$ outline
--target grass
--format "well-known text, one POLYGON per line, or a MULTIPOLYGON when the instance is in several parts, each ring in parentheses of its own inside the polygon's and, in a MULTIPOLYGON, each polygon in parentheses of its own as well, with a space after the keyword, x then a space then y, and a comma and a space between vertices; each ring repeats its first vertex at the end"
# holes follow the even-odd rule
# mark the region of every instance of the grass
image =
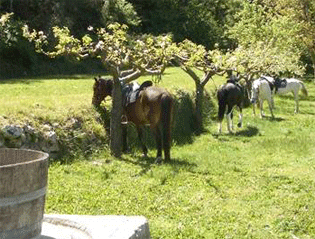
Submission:
MULTIPOLYGON (((235 134, 228 134, 225 126, 222 135, 217 135, 217 124, 213 122, 206 125, 206 133, 192 137, 191 143, 175 144, 172 149, 172 162, 159 165, 154 164, 155 150, 150 150, 148 159, 141 158, 141 153, 137 150, 119 159, 111 157, 107 149, 95 151, 88 158, 83 154, 78 154, 77 159, 68 163, 57 161, 51 163, 49 171, 49 187, 46 203, 46 213, 89 214, 95 215, 106 214, 143 215, 148 218, 152 238, 311 238, 315 238, 315 163, 315 127, 314 123, 315 105, 315 83, 306 83, 310 95, 300 101, 300 114, 294 115, 294 101, 292 96, 275 97, 276 110, 274 112, 276 119, 254 117, 250 108, 244 110, 244 127, 236 130, 235 134)), ((75 80, 38 80, 27 83, 18 82, 14 84, 6 83, 0 85, 1 108, 0 113, 17 119, 21 116, 30 119, 29 113, 36 108, 36 103, 42 104, 43 109, 33 113, 36 117, 42 117, 51 120, 60 121, 75 113, 80 115, 85 120, 92 120, 82 110, 89 112, 94 117, 90 109, 91 89, 93 82, 87 79, 75 80), (11 108, 10 103, 4 103, 4 99, 11 99, 16 106, 21 99, 23 107, 11 108), (55 98, 50 99, 49 95, 55 92, 55 98), (4 94, 10 92, 14 95, 4 94)), ((194 88, 193 82, 178 69, 169 68, 161 84, 175 92, 177 89, 190 90, 194 88)), ((213 92, 215 85, 210 81, 206 89, 213 92)), ((215 79, 215 84, 219 85, 225 79, 215 79)), ((270 115, 266 105, 266 116, 270 115)))

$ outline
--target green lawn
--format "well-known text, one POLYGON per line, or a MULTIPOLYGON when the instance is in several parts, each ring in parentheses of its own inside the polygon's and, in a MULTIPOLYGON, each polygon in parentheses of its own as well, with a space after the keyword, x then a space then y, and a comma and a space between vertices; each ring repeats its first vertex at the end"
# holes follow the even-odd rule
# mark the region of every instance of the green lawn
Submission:
MULTIPOLYGON (((99 215, 104 214, 142 215, 148 218, 152 238, 207 238, 315 238, 315 126, 314 122, 315 108, 315 83, 305 83, 309 93, 309 98, 300 97, 300 114, 294 114, 294 103, 293 96, 275 97, 276 110, 274 112, 276 119, 253 117, 251 107, 244 110, 244 127, 232 135, 227 133, 225 119, 222 135, 217 135, 217 122, 210 122, 206 127, 207 131, 199 136, 194 136, 191 144, 174 145, 172 149, 172 163, 154 165, 155 150, 151 150, 147 159, 141 157, 141 151, 135 150, 130 154, 118 159, 111 157, 107 149, 95 151, 89 158, 78 154, 78 159, 68 163, 52 162, 49 171, 49 187, 46 203, 46 213, 87 214, 99 215)), ((91 79, 59 80, 35 80, 0 84, 0 115, 17 119, 23 116, 29 120, 33 117, 41 117, 51 121, 62 121, 72 114, 79 114, 84 120, 92 120, 85 114, 94 112, 90 105, 93 81, 91 79)), ((177 89, 194 90, 194 82, 177 68, 169 68, 166 73, 161 84, 173 92, 177 89)), ((207 86, 207 91, 212 91, 225 80, 216 78, 214 82, 210 81, 207 86)), ((270 115, 266 102, 265 114, 270 115)), ((97 127, 95 122, 85 126, 97 127)), ((139 81, 149 78, 145 77, 139 81)))

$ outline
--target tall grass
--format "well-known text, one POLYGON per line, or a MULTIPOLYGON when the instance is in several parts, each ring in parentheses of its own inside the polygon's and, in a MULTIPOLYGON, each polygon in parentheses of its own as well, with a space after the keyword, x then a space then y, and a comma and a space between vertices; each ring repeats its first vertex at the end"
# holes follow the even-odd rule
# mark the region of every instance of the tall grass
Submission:
MULTIPOLYGON (((130 154, 117 159, 111 157, 107 149, 95 151, 88 157, 79 153, 76 160, 70 163, 52 162, 49 171, 49 186, 46 203, 46 213, 91 214, 95 215, 104 214, 142 215, 148 218, 152 238, 311 238, 315 238, 315 163, 315 127, 314 123, 315 107, 315 83, 306 83, 310 95, 300 101, 301 114, 294 114, 294 101, 292 96, 275 97, 276 108, 274 112, 277 119, 253 117, 251 107, 244 110, 244 128, 236 129, 234 134, 228 134, 225 127, 222 134, 217 134, 217 125, 214 120, 205 125, 207 132, 199 136, 192 136, 180 142, 175 141, 172 150, 172 162, 159 165, 154 164, 155 149, 151 149, 148 158, 142 158, 140 150, 135 150, 130 154)), ((44 110, 33 113, 37 117, 47 117, 57 121, 74 112, 79 112, 83 109, 88 110, 90 105, 92 81, 83 80, 59 80, 31 82, 27 84, 0 84, 2 101, 7 98, 2 94, 13 91, 21 85, 21 90, 26 96, 32 90, 30 86, 38 86, 37 90, 33 89, 34 97, 21 98, 25 109, 24 113, 20 114, 21 108, 9 112, 1 107, 1 115, 12 115, 16 120, 20 116, 28 117, 38 101, 47 97, 47 102, 43 106, 44 110), (49 101, 48 91, 42 91, 47 83, 49 92, 56 92, 55 105, 49 101)), ((179 70, 171 67, 166 73, 161 84, 173 92, 186 92, 193 95, 194 82, 179 70)), ((209 82, 206 90, 212 95, 216 87, 225 79, 215 79, 215 83, 209 82)), ((80 113, 84 120, 93 120, 85 115, 94 111, 80 113)), ((212 97, 212 108, 216 112, 216 100, 212 97)), ((184 98, 184 93, 179 99, 189 101, 192 97, 184 98)), ((18 102, 13 95, 8 97, 18 102)), ((3 106, 11 109, 7 102, 3 106)), ((269 113, 266 105, 266 116, 269 113)), ((182 109, 183 114, 188 114, 182 109)))

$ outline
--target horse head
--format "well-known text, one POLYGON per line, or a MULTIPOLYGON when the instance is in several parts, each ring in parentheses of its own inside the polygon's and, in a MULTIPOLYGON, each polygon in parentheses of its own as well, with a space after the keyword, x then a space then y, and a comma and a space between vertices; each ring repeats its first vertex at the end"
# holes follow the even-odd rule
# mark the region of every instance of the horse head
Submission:
POLYGON ((102 101, 107 97, 105 96, 111 96, 113 87, 113 81, 110 79, 103 79, 99 77, 98 79, 96 78, 94 78, 95 80, 93 88, 93 93, 92 104, 95 106, 99 106, 102 101))

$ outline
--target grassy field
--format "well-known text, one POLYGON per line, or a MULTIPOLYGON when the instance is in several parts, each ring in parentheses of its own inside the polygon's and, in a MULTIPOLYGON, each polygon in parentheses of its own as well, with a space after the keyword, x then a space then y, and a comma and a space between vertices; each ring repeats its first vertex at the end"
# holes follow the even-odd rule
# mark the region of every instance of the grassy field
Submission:
MULTIPOLYGON (((225 121, 222 135, 218 135, 216 121, 206 125, 206 132, 198 137, 194 136, 189 144, 174 144, 172 151, 172 163, 154 165, 155 150, 151 150, 147 159, 141 157, 141 152, 135 149, 131 155, 124 155, 119 159, 111 157, 107 149, 96 151, 88 157, 78 154, 77 159, 69 163, 61 162, 52 162, 49 171, 49 187, 46 203, 46 213, 87 214, 99 215, 106 214, 143 215, 148 218, 152 238, 269 238, 315 238, 315 126, 314 122, 315 108, 315 84, 310 82, 305 84, 309 92, 309 98, 301 97, 300 106, 301 114, 294 114, 294 103, 293 96, 275 97, 275 119, 254 117, 250 108, 244 110, 244 127, 236 130, 235 134, 227 134, 225 121)), ((0 113, 2 121, 31 120, 35 118, 44 121, 66 123, 66 119, 74 114, 78 114, 84 120, 88 121, 84 127, 90 127, 96 130, 101 130, 88 114, 94 115, 90 105, 93 81, 89 78, 53 80, 6 81, 0 84, 0 113)), ((179 89, 194 90, 194 82, 178 69, 170 68, 166 73, 161 84, 174 92, 179 89)), ((217 78, 207 84, 207 90, 211 92, 225 80, 217 78)), ((265 102, 266 116, 270 115, 265 102)))

